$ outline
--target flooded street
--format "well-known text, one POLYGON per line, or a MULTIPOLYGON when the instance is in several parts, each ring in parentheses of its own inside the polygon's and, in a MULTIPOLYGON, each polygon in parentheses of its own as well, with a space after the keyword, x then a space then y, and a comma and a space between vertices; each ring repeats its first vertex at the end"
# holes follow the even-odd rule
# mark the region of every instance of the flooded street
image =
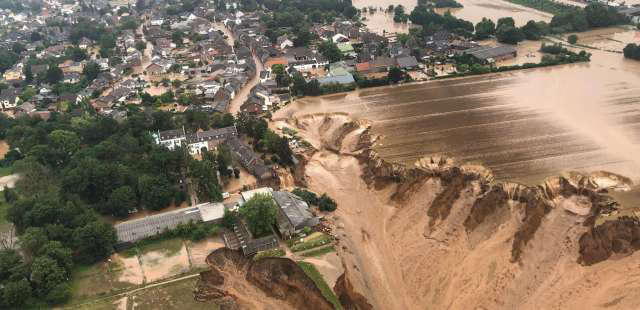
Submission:
POLYGON ((607 170, 640 180, 640 112, 640 62, 625 60, 621 54, 593 51, 592 63, 569 65, 415 84, 372 89, 317 98, 307 98, 298 101, 291 111, 302 114, 317 112, 348 112, 359 118, 373 121, 373 133, 383 136, 376 149, 388 160, 410 164, 425 156, 445 154, 460 162, 478 163, 488 166, 499 179, 510 179, 534 185, 545 177, 570 170, 588 171, 607 170))

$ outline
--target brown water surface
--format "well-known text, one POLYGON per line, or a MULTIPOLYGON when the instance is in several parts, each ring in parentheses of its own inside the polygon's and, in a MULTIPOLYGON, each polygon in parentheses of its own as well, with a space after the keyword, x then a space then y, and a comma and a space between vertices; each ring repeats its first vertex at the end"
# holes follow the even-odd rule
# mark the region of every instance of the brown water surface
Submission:
MULTIPOLYGON (((502 17, 513 17, 518 26, 524 25, 530 20, 549 22, 553 18, 551 14, 499 0, 458 0, 463 6, 463 8, 450 9, 436 9, 437 12, 443 14, 448 10, 455 16, 469 21, 475 24, 486 17, 495 21, 502 17)), ((393 21, 393 13, 384 13, 385 9, 390 5, 396 6, 400 4, 405 7, 405 11, 408 15, 417 4, 417 0, 353 0, 353 5, 359 9, 373 7, 378 9, 377 13, 371 14, 368 12, 362 15, 368 19, 364 22, 370 30, 379 33, 384 31, 389 32, 406 33, 410 27, 406 24, 398 24, 393 21)))
POLYGON ((463 162, 479 163, 488 166, 499 179, 508 179, 533 184, 548 176, 571 170, 587 171, 606 170, 629 176, 636 181, 640 179, 640 82, 640 62, 626 60, 619 54, 594 51, 592 62, 513 72, 364 90, 345 94, 299 100, 290 110, 298 113, 347 111, 357 117, 373 121, 373 132, 383 137, 376 147, 383 157, 393 161, 411 164, 421 157, 444 154, 463 162))

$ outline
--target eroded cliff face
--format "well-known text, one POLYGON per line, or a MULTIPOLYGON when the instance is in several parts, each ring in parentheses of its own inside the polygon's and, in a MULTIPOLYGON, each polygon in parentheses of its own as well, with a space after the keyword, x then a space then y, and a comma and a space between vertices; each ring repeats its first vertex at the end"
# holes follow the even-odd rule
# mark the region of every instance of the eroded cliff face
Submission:
MULTIPOLYGON (((621 293, 626 284, 618 276, 640 261, 633 253, 639 248, 640 225, 636 219, 621 218, 595 227, 595 220, 603 210, 610 210, 616 206, 606 191, 626 189, 631 185, 629 179, 604 172, 589 174, 572 173, 550 178, 536 187, 507 182, 496 183, 488 170, 478 166, 460 164, 443 157, 422 159, 412 168, 384 161, 374 150, 375 140, 366 128, 344 116, 314 116, 287 123, 300 130, 302 136, 311 140, 316 150, 305 159, 306 166, 300 177, 314 190, 328 193, 338 201, 338 210, 330 217, 340 242, 339 253, 347 271, 335 286, 338 296, 355 309, 365 309, 368 304, 377 309, 421 309, 426 308, 477 309, 580 309, 606 304, 621 293), (630 256, 621 262, 607 261, 611 256, 630 256), (597 286, 583 283, 600 283, 607 288, 599 291, 597 286)), ((640 305, 640 295, 618 299, 615 304, 623 308, 640 305)))
POLYGON ((196 301, 214 300, 223 309, 308 309, 327 310, 334 308, 324 297, 314 283, 294 261, 286 258, 266 258, 254 261, 243 256, 241 252, 223 248, 214 251, 206 258, 211 270, 202 272, 195 294, 196 301))

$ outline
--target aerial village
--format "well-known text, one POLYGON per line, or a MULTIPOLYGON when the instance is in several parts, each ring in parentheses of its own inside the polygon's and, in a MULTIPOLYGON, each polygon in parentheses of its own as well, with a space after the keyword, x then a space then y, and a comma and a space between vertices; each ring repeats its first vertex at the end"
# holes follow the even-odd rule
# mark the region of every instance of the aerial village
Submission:
MULTIPOLYGON (((0 0, 1 51, 0 138, 4 149, 1 164, 5 205, 12 204, 2 226, 4 255, 45 269, 41 273, 60 276, 28 281, 39 275, 1 269, 0 289, 14 293, 0 303, 0 308, 20 308, 26 305, 82 305, 100 297, 117 306, 159 302, 154 297, 129 291, 180 279, 192 287, 209 262, 205 260, 212 251, 226 247, 254 260, 267 257, 288 257, 299 263, 319 287, 333 287, 345 270, 335 253, 336 236, 325 218, 341 206, 323 192, 310 192, 298 179, 299 162, 315 150, 292 129, 271 127, 271 115, 302 97, 352 91, 361 88, 413 82, 494 70, 503 63, 520 65, 545 58, 536 50, 522 52, 517 45, 498 43, 482 44, 458 29, 468 28, 464 21, 449 15, 435 31, 425 31, 413 23, 408 34, 370 31, 358 17, 360 13, 349 1, 327 0, 311 10, 301 1, 292 1, 287 12, 278 12, 279 1, 171 0, 0 0), (306 20, 304 30, 297 27, 299 19, 306 20)), ((385 10, 407 20, 403 10, 370 6, 369 11, 385 10)), ((569 61, 584 61, 586 56, 564 50, 569 61)), ((639 13, 634 7, 621 10, 629 19, 639 13)))

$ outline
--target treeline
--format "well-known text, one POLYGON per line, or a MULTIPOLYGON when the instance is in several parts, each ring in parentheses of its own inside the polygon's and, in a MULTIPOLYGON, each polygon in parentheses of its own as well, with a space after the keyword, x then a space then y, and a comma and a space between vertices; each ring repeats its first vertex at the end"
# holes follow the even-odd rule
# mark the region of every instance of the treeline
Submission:
POLYGON ((437 79, 484 74, 489 73, 504 72, 525 69, 544 67, 565 64, 590 61, 591 54, 584 51, 576 53, 565 48, 560 44, 547 45, 543 43, 539 51, 546 53, 539 63, 526 63, 521 65, 517 65, 496 67, 484 65, 475 62, 471 55, 464 55, 456 56, 457 65, 455 74, 451 74, 443 77, 437 77, 437 79))
POLYGON ((267 123, 264 119, 241 113, 237 115, 236 125, 239 133, 245 134, 249 137, 253 139, 252 143, 256 152, 265 153, 265 156, 262 158, 266 164, 275 163, 285 166, 291 166, 293 163, 292 159, 293 153, 290 148, 288 139, 277 134, 269 128, 267 123), (270 153, 272 155, 267 159, 266 153, 270 153))
POLYGON ((337 204, 334 200, 325 193, 318 197, 319 196, 315 193, 302 188, 297 188, 292 191, 293 195, 294 194, 311 206, 318 206, 321 211, 327 211, 331 212, 336 210, 337 204))
MULTIPOLYGON (((181 148, 171 151, 154 143, 150 135, 152 131, 173 128, 177 122, 191 122, 186 115, 176 121, 166 112, 147 113, 131 111, 126 121, 120 124, 110 118, 95 116, 75 117, 53 113, 47 122, 37 117, 23 117, 13 120, 1 117, 0 135, 12 146, 13 171, 22 175, 14 190, 4 190, 5 199, 9 205, 6 218, 14 224, 24 256, 11 248, 0 251, 0 308, 47 308, 40 303, 57 304, 66 302, 70 295, 68 282, 73 264, 89 264, 104 259, 110 255, 117 240, 113 227, 99 218, 98 214, 123 217, 136 210, 144 209, 159 210, 172 203, 179 204, 188 197, 178 186, 186 174, 192 178, 196 192, 201 198, 222 199, 215 172, 221 167, 230 175, 227 168, 231 161, 229 152, 205 155, 203 161, 195 161, 181 148)), ((191 232, 194 238, 206 232, 203 228, 191 232)))
POLYGON ((634 43, 629 43, 631 44, 626 45, 624 49, 623 50, 624 57, 636 60, 640 60, 640 45, 638 45, 634 43))
POLYGON ((470 22, 454 17, 448 12, 442 15, 438 14, 424 1, 419 1, 419 5, 410 13, 409 18, 413 23, 422 25, 424 30, 433 33, 439 30, 447 30, 466 37, 481 40, 494 35, 500 43, 515 44, 524 40, 537 40, 546 34, 584 31, 589 29, 627 23, 627 18, 621 14, 614 8, 596 3, 590 4, 583 9, 558 3, 550 0, 535 1, 531 0, 512 0, 520 4, 529 3, 536 3, 536 5, 544 5, 548 4, 554 8, 555 14, 550 23, 530 21, 521 27, 517 27, 513 18, 509 17, 500 18, 496 23, 490 19, 484 18, 474 26, 470 22))

